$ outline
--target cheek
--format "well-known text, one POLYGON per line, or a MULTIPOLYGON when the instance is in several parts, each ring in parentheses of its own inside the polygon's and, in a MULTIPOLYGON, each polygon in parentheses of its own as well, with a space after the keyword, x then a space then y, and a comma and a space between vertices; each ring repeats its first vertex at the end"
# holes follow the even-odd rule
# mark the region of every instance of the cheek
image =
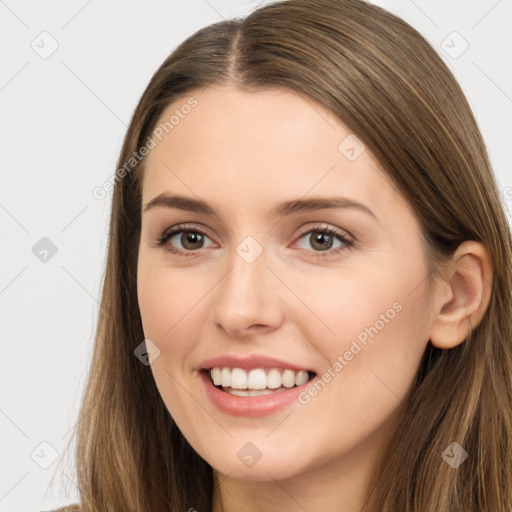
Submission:
MULTIPOLYGON (((339 446, 344 448, 354 446, 365 439, 380 435, 396 421, 413 382, 427 342, 417 327, 417 323, 424 322, 421 301, 402 298, 396 302, 396 293, 382 292, 367 295, 361 290, 362 296, 342 299, 342 308, 332 308, 331 325, 337 334, 329 338, 316 336, 317 350, 324 352, 326 363, 319 378, 323 382, 300 397, 304 412, 303 426, 310 429, 323 439, 322 446, 339 446), (316 418, 325 418, 321 423, 316 418)), ((313 451, 318 448, 312 447, 311 457, 319 456, 313 451)), ((324 452, 324 456, 329 458, 329 452, 324 452)))
POLYGON ((201 416, 200 408, 194 406, 184 388, 188 388, 184 364, 193 342, 194 328, 198 323, 197 315, 201 297, 205 292, 191 280, 183 277, 184 272, 159 267, 143 266, 143 260, 138 269, 138 301, 145 336, 158 346, 160 353, 150 367, 156 385, 168 411, 180 428, 200 420, 201 416))
POLYGON ((212 286, 211 277, 188 273, 183 269, 170 269, 161 264, 154 266, 141 258, 138 270, 138 301, 145 337, 156 343, 161 353, 150 366, 160 392, 170 411, 175 411, 180 400, 186 400, 187 395, 183 393, 183 386, 189 377, 188 357, 193 347, 201 336, 201 330, 208 312, 203 300, 212 286))
POLYGON ((363 273, 355 272, 345 272, 341 275, 331 275, 321 279, 311 279, 306 284, 301 292, 305 302, 317 320, 310 316, 309 320, 318 332, 322 332, 324 341, 331 345, 358 338, 363 342, 369 335, 366 329, 375 325, 380 332, 399 315, 398 311, 402 309, 404 296, 395 285, 391 287, 387 285, 387 276, 368 272, 363 273), (310 286, 312 280, 315 286, 310 286))
POLYGON ((187 323, 188 315, 202 299, 209 289, 208 284, 190 274, 185 271, 140 265, 138 273, 138 301, 145 335, 149 338, 153 337, 163 343, 173 337, 174 331, 187 323))
POLYGON ((417 272, 412 268, 409 275, 401 274, 395 268, 390 274, 373 272, 362 275, 326 280, 318 286, 307 290, 308 305, 318 318, 308 323, 303 321, 304 335, 316 345, 316 349, 324 355, 326 378, 338 382, 333 387, 344 393, 350 388, 353 397, 365 398, 367 404, 372 390, 378 395, 387 393, 391 399, 397 401, 393 394, 404 398, 414 378, 428 340, 428 309, 426 305, 430 299, 424 286, 418 286, 413 293, 411 284, 421 273, 419 267, 417 272))

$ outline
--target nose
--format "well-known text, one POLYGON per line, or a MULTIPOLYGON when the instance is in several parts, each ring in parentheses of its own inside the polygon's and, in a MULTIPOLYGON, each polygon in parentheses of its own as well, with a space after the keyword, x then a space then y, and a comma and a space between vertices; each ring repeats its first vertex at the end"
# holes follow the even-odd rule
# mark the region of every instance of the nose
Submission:
POLYGON ((214 289, 213 304, 211 311, 211 319, 214 324, 232 337, 241 338, 257 333, 270 332, 280 326, 283 320, 283 306, 280 301, 283 286, 268 267, 265 251, 253 262, 247 262, 234 250, 229 262, 230 269, 214 289))

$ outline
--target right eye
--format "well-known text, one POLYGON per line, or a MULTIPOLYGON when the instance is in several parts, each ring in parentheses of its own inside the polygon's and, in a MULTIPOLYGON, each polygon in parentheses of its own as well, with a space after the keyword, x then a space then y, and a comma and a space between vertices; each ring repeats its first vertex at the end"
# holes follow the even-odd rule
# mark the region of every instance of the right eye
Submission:
POLYGON ((158 239, 157 244, 163 247, 168 251, 183 256, 187 256, 191 253, 203 248, 211 246, 209 245, 205 246, 205 240, 212 240, 203 232, 196 228, 192 228, 181 225, 166 229, 158 239))

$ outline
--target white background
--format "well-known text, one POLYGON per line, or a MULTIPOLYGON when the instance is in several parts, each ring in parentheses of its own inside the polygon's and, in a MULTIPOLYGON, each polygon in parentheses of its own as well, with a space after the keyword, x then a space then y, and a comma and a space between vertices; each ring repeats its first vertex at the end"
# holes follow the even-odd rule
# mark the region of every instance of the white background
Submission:
MULTIPOLYGON (((77 501, 74 472, 73 447, 66 457, 65 449, 74 427, 91 356, 106 249, 110 194, 103 200, 94 199, 91 191, 112 176, 129 119, 152 74, 177 44, 204 25, 249 12, 265 1, 196 0, 159 2, 86 0, 31 2, 0 0, 0 139, 1 143, 0 228, 1 237, 0 284, 0 327, 2 331, 0 369, 0 512, 38 511, 77 501), (50 238, 58 252, 44 264, 32 253, 32 248, 42 237, 50 238), (31 46, 50 48, 52 37, 59 46, 49 58, 42 59, 31 46), (44 441, 56 450, 58 458, 47 470, 39 466, 51 460, 52 450, 44 441), (45 30, 52 36, 39 36, 45 30)), ((373 2, 394 12, 417 28, 435 47, 453 71, 467 95, 483 133, 507 209, 512 201, 512 1, 381 0, 373 2), (451 44, 456 52, 464 41, 451 33, 456 30, 470 46, 456 59, 445 53, 441 45, 451 44)))

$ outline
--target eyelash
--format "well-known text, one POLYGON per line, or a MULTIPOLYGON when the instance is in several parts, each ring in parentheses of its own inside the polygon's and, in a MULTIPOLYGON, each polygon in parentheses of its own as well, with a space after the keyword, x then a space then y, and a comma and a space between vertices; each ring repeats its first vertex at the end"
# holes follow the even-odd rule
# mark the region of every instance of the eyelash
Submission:
MULTIPOLYGON (((338 239, 343 245, 332 250, 321 251, 317 251, 305 249, 301 249, 301 250, 314 253, 318 257, 327 257, 352 248, 354 244, 354 242, 346 237, 342 232, 327 226, 318 226, 309 229, 303 232, 299 235, 299 239, 306 235, 316 232, 319 233, 326 233, 338 239)), ((164 231, 160 237, 156 241, 157 246, 163 247, 167 242, 171 238, 177 234, 182 233, 192 233, 201 235, 209 238, 208 235, 201 230, 197 228, 185 225, 178 225, 164 231)), ((188 251, 174 248, 173 246, 169 245, 165 250, 180 257, 187 257, 199 251, 188 251)))

